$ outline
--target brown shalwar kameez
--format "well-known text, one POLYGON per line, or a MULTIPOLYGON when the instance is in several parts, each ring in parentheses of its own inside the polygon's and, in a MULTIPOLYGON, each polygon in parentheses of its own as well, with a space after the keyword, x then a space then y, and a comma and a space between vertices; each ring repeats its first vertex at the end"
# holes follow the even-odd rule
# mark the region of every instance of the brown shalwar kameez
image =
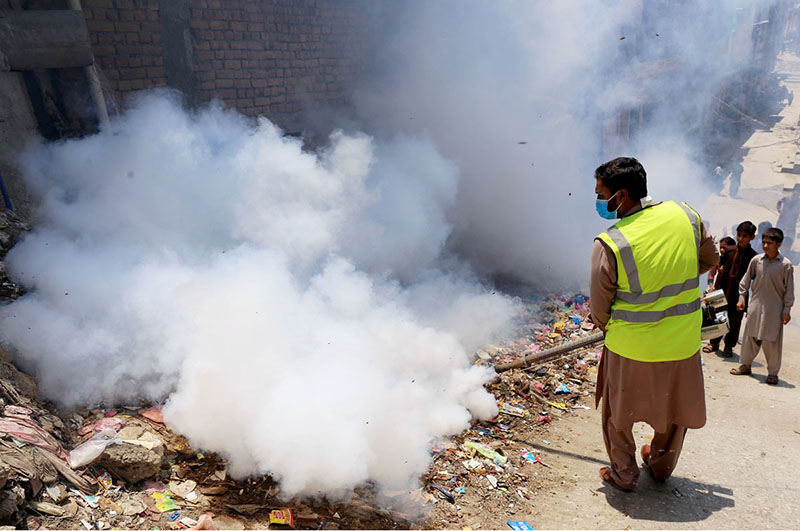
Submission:
MULTIPOLYGON (((611 464, 611 474, 615 483, 624 488, 633 488, 639 476, 635 455, 636 448, 632 433, 633 423, 647 422, 655 431, 648 463, 655 477, 663 480, 670 476, 678 460, 687 428, 699 428, 705 425, 706 415, 703 378, 699 351, 687 359, 667 362, 644 362, 623 357, 604 347, 598 374, 596 405, 603 397, 602 418, 604 440, 611 464)), ((611 306, 617 290, 617 273, 615 255, 599 240, 595 240, 592 253, 590 290, 591 318, 604 332, 611 313, 611 306)), ((699 275, 705 272, 718 262, 718 255, 712 238, 701 223, 701 238, 699 258, 699 275)), ((624 214, 629 216, 642 208, 637 206, 624 214)))
POLYGON ((752 288, 752 296, 748 310, 740 359, 741 364, 750 366, 762 347, 767 363, 768 375, 777 376, 781 366, 783 330, 782 315, 789 314, 794 302, 793 266, 790 261, 779 253, 772 261, 764 254, 760 254, 753 258, 739 286, 739 301, 745 301, 749 290, 752 288))

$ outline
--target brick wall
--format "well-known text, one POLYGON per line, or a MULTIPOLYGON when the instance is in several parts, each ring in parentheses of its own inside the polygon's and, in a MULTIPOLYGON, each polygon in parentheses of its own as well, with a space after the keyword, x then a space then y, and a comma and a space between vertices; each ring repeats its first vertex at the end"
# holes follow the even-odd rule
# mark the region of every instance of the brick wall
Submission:
POLYGON ((181 88, 190 103, 201 103, 216 98, 248 115, 265 115, 284 124, 291 124, 302 111, 320 107, 342 106, 348 104, 351 85, 363 64, 366 34, 366 3, 359 0, 81 0, 97 64, 113 105, 123 106, 127 96, 140 89, 169 85, 181 88), (185 71, 177 80, 175 72, 182 64, 185 71), (165 10, 173 13, 165 20, 165 10))
POLYGON ((102 75, 105 87, 117 95, 122 95, 135 90, 166 85, 166 76, 164 68, 163 48, 161 44, 162 34, 162 26, 159 21, 159 0, 82 0, 82 6, 89 31, 96 62, 102 75))

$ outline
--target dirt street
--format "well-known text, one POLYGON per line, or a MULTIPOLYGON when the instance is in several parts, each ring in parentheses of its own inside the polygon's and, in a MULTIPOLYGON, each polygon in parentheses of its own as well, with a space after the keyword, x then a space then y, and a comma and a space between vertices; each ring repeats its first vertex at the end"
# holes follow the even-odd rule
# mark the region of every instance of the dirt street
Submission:
MULTIPOLYGON (((675 475, 664 484, 653 482, 644 470, 634 493, 622 493, 602 483, 597 470, 607 464, 598 411, 577 411, 575 416, 553 423, 549 434, 550 445, 539 444, 542 455, 562 476, 561 486, 538 492, 527 520, 536 529, 610 529, 696 529, 749 529, 800 528, 800 511, 795 507, 800 496, 800 476, 793 458, 800 444, 800 311, 794 310, 794 320, 786 327, 781 383, 776 387, 765 385, 766 370, 762 354, 754 365, 754 376, 733 376, 727 371, 738 365, 738 355, 728 360, 712 354, 704 354, 708 423, 703 429, 690 431, 675 475)), ((756 131, 745 145, 744 172, 738 199, 714 195, 699 211, 711 223, 712 233, 749 218, 754 222, 777 221, 776 203, 784 186, 792 186, 800 176, 775 171, 776 166, 795 156, 800 98, 794 98, 793 105, 783 109, 774 128, 756 131)), ((784 56, 778 67, 788 89, 800 95, 800 58, 784 56)), ((641 423, 634 429, 640 445, 648 443, 652 430, 641 423)), ((504 528, 506 519, 499 515, 495 528, 504 528)), ((760 242, 752 242, 760 253, 760 242)))

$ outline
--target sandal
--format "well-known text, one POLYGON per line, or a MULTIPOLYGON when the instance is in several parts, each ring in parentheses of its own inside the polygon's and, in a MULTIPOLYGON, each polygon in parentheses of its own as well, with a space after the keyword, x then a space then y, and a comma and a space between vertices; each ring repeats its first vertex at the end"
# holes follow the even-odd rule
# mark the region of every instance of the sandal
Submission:
POLYGON ((775 375, 768 375, 765 381, 767 384, 772 385, 777 385, 779 380, 777 376, 775 375))
POLYGON ((722 353, 722 357, 729 358, 733 357, 734 353, 733 353, 732 349, 725 349, 722 353))
POLYGON ((716 352, 720 349, 717 347, 715 347, 710 344, 708 345, 707 345, 702 348, 702 352, 707 353, 711 353, 716 352))
POLYGON ((731 368, 730 373, 734 375, 750 375, 751 373, 751 368, 746 365, 741 365, 737 368, 732 369, 731 368))
POLYGON ((634 488, 627 488, 620 485, 615 482, 612 476, 610 467, 602 467, 600 470, 600 475, 602 480, 618 490, 625 492, 631 492, 634 488))

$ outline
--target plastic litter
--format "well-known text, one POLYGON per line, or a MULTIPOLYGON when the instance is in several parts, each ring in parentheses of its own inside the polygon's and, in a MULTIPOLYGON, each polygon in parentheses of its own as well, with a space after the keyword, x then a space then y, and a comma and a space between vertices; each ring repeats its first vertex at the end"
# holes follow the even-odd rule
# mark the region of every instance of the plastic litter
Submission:
POLYGON ((153 492, 149 495, 155 500, 156 504, 155 505, 157 510, 162 513, 169 511, 174 511, 178 509, 178 507, 175 503, 171 496, 171 493, 167 490, 161 492, 153 492))
POLYGON ((538 463, 546 467, 551 468, 547 465, 540 459, 540 457, 531 453, 527 450, 522 450, 520 455, 524 459, 534 463, 538 463))
POLYGON ((121 444, 122 440, 117 437, 117 433, 113 429, 107 428, 98 433, 85 442, 78 446, 69 453, 69 463, 72 468, 78 468, 86 465, 97 459, 110 444, 121 444))
POLYGON ((533 530, 534 528, 529 524, 525 521, 507 521, 507 523, 511 529, 518 530, 533 530))
POLYGON ((516 406, 503 402, 498 403, 499 408, 499 412, 505 414, 520 417, 526 416, 527 412, 523 407, 516 406))
POLYGON ((293 514, 291 509, 283 509, 279 510, 274 510, 270 512, 269 517, 269 523, 272 524, 289 525, 290 527, 294 527, 294 521, 293 514))
POLYGON ((430 483, 430 487, 438 492, 443 499, 445 499, 451 503, 455 502, 454 496, 451 492, 441 485, 437 483, 430 483))
POLYGON ((161 406, 149 408, 139 414, 145 418, 154 422, 163 424, 164 420, 161 406))
POLYGON ((477 453, 484 457, 492 460, 496 463, 503 465, 507 463, 508 457, 501 454, 487 446, 473 441, 466 441, 463 445, 470 450, 472 454, 477 453))
POLYGON ((109 473, 104 470, 97 478, 98 482, 107 490, 113 487, 113 480, 109 473))

